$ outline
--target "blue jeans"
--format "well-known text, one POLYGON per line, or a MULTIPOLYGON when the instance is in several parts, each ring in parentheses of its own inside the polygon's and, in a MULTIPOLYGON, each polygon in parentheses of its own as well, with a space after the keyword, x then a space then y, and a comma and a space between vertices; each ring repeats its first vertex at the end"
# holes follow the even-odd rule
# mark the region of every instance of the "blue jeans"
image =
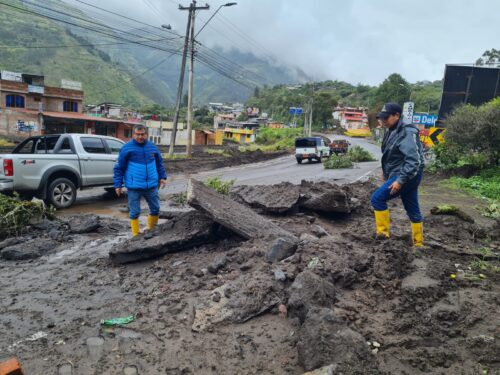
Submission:
POLYGON ((372 194, 371 201, 373 208, 377 211, 383 211, 388 209, 387 201, 400 196, 402 200, 404 207, 411 222, 416 223, 422 222, 423 220, 419 206, 418 197, 418 187, 421 181, 423 172, 420 172, 413 178, 406 182, 398 193, 391 196, 389 186, 397 179, 397 175, 391 177, 379 188, 372 194))
POLYGON ((129 215, 130 219, 136 219, 139 217, 141 210, 140 205, 141 197, 144 197, 147 202, 150 211, 150 215, 156 216, 159 215, 160 207, 160 201, 157 187, 150 189, 128 189, 128 197, 129 215))

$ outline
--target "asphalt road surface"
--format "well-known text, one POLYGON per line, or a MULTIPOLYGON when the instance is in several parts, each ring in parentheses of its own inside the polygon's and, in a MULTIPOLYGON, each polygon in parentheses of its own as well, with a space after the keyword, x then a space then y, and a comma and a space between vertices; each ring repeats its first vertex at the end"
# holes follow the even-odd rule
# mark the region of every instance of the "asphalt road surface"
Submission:
MULTIPOLYGON (((372 162, 356 163, 354 168, 348 169, 325 169, 321 163, 315 162, 310 163, 305 160, 301 165, 296 162, 294 155, 290 155, 262 162, 218 169, 198 173, 191 175, 186 174, 169 176, 167 187, 160 190, 160 196, 186 191, 188 178, 193 178, 204 181, 207 177, 219 177, 224 180, 235 179, 235 185, 266 185, 275 184, 286 181, 297 184, 303 180, 330 181, 342 184, 353 182, 366 178, 380 166, 380 147, 364 139, 341 136, 332 136, 333 139, 337 138, 348 139, 352 145, 359 145, 374 155, 379 160, 372 162)), ((111 199, 104 194, 102 189, 96 188, 78 192, 78 198, 73 207, 64 211, 68 214, 73 214, 79 212, 94 212, 100 214, 112 213, 120 206, 126 203, 124 199, 111 199)))

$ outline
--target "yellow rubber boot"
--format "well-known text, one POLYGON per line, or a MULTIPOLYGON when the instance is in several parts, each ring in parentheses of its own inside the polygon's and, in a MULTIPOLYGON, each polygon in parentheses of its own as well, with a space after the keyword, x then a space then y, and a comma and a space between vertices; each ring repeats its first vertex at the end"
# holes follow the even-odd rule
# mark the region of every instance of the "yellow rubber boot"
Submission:
POLYGON ((422 222, 418 223, 413 223, 412 221, 411 225, 412 233, 413 246, 418 247, 422 247, 423 245, 423 224, 422 222))
POLYGON ((389 210, 379 211, 375 210, 374 212, 375 216, 376 230, 376 235, 377 239, 380 239, 389 238, 390 219, 389 210))
POLYGON ((132 234, 133 237, 137 236, 139 234, 140 228, 139 219, 131 219, 130 222, 132 234))
POLYGON ((148 218, 147 223, 147 227, 150 231, 151 230, 157 225, 159 217, 158 215, 149 215, 148 218))

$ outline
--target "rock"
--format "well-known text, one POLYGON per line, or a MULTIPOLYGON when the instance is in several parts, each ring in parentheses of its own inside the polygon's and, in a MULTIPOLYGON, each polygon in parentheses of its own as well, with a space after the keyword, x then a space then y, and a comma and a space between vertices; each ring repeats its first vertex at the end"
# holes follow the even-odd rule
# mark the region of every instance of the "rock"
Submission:
POLYGON ((210 273, 215 274, 227 264, 228 260, 227 256, 225 255, 219 255, 221 256, 217 256, 216 258, 207 268, 210 273))
POLYGON ((312 229, 313 234, 320 238, 325 236, 329 236, 328 232, 322 227, 318 225, 315 225, 312 229))
POLYGON ((166 254, 180 251, 184 251, 196 246, 209 243, 215 241, 217 238, 216 232, 217 226, 213 221, 204 215, 196 211, 189 211, 168 222, 157 225, 153 231, 148 231, 148 239, 144 235, 140 235, 113 246, 109 253, 111 259, 114 263, 123 264, 153 258, 166 254))
POLYGON ((330 307, 337 301, 335 287, 329 282, 318 276, 310 270, 306 270, 299 274, 295 279, 289 290, 289 295, 288 306, 290 313, 294 316, 298 317, 301 322, 303 322, 309 310, 314 306, 319 306, 330 307))
POLYGON ((3 259, 10 260, 24 260, 37 258, 55 251, 59 244, 58 242, 51 239, 43 238, 38 238, 30 240, 14 245, 5 247, 0 253, 0 255, 3 259))
POLYGON ((299 240, 302 242, 307 242, 316 241, 317 239, 318 238, 308 233, 302 233, 300 236, 299 240))
POLYGON ((281 183, 270 186, 236 186, 231 189, 231 196, 234 200, 260 210, 265 213, 284 213, 293 209, 297 204, 299 199, 300 193, 298 185, 294 185, 288 182, 281 183))
POLYGON ((303 180, 300 185, 301 189, 302 197, 299 203, 299 207, 302 208, 315 211, 329 213, 350 213, 356 204, 351 204, 351 199, 350 194, 347 188, 334 184, 326 182, 312 182, 303 180))
POLYGON ((287 318, 288 313, 287 308, 284 304, 280 304, 278 307, 279 315, 282 318, 287 318))
POLYGON ((286 274, 280 269, 276 269, 274 272, 274 276, 275 280, 280 281, 286 281, 286 274))
POLYGON ((206 274, 200 269, 199 269, 195 271, 194 274, 196 277, 200 278, 204 276, 206 274))
POLYGON ((335 370, 336 370, 337 366, 335 365, 328 365, 315 370, 304 373, 302 374, 305 375, 333 375, 337 374, 335 370))
POLYGON ((298 242, 292 239, 285 237, 280 237, 275 240, 271 245, 270 249, 266 252, 266 261, 270 263, 282 260, 294 254, 297 248, 298 242))
POLYGON ((336 373, 369 373, 371 359, 369 347, 366 345, 366 341, 361 334, 346 326, 340 319, 336 317, 333 311, 327 308, 313 308, 308 313, 299 333, 299 340, 297 345, 299 362, 306 371, 314 370, 323 366, 332 365, 336 367, 336 373))
POLYGON ((238 268, 242 271, 246 271, 252 268, 252 264, 249 262, 247 262, 243 264, 238 268))
POLYGON ((213 293, 212 297, 212 301, 217 302, 219 302, 221 299, 221 294, 217 291, 213 293))
POLYGON ((87 215, 81 215, 72 217, 68 222, 70 229, 70 233, 75 234, 81 234, 93 232, 97 230, 101 225, 99 216, 91 214, 87 215))
POLYGON ((4 248, 12 246, 20 243, 26 241, 26 239, 22 237, 10 237, 12 238, 8 238, 0 242, 0 250, 4 249, 4 248))

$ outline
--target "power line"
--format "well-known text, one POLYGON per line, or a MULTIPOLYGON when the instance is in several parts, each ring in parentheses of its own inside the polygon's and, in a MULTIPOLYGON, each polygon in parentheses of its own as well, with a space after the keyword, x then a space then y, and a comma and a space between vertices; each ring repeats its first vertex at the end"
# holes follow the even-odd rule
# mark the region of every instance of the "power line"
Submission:
MULTIPOLYGON (((131 42, 114 42, 112 43, 95 43, 83 44, 61 45, 48 45, 44 46, 30 45, 25 45, 25 46, 17 44, 18 45, 0 45, 0 48, 4 48, 25 49, 47 49, 56 48, 54 49, 63 48, 67 48, 86 47, 107 46, 122 45, 131 44, 131 42)), ((171 38, 156 39, 159 41, 165 40, 171 38)))

